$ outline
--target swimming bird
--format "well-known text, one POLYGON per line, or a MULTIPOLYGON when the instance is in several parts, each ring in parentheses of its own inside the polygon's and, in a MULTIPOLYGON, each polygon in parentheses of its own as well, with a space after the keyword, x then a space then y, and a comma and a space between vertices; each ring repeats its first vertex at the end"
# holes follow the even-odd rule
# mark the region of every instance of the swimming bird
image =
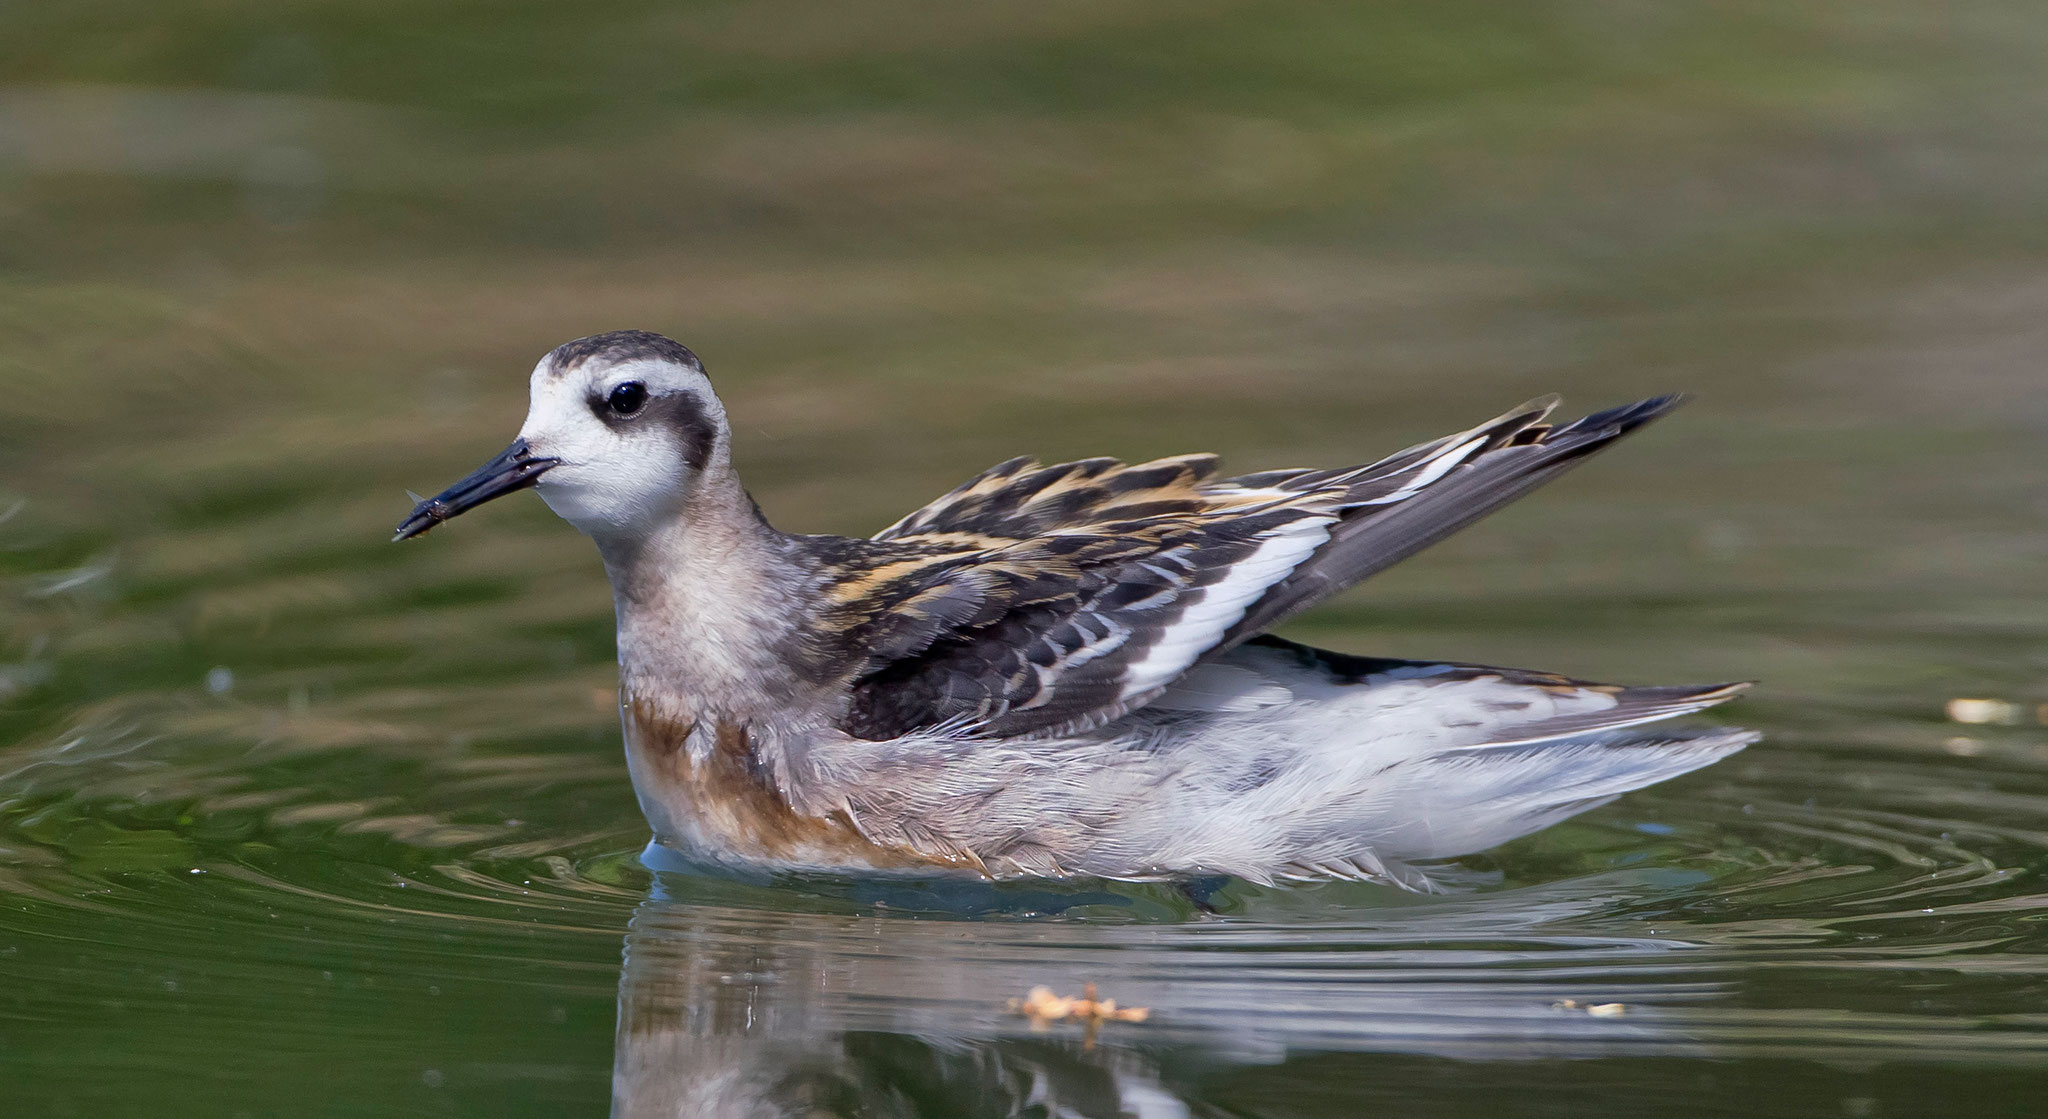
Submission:
POLYGON ((620 330, 563 343, 532 370, 529 413, 513 444, 479 470, 417 506, 396 531, 404 540, 491 499, 531 486, 552 510, 595 541, 615 597, 622 720, 631 781, 656 839, 696 858, 748 870, 1168 880, 1225 875, 1261 882, 1370 878, 1430 890, 1426 863, 1480 851, 1735 753, 1757 737, 1736 729, 1632 730, 1725 701, 1746 685, 1620 687, 1527 670, 1338 654, 1273 636, 1269 628, 1506 504, 1676 406, 1666 395, 1550 426, 1551 397, 1363 466, 1220 475, 1215 456, 1195 454, 1130 464, 1104 457, 1046 466, 1021 457, 997 465, 869 538, 790 534, 772 527, 734 474, 728 417, 695 353, 659 333, 620 330))

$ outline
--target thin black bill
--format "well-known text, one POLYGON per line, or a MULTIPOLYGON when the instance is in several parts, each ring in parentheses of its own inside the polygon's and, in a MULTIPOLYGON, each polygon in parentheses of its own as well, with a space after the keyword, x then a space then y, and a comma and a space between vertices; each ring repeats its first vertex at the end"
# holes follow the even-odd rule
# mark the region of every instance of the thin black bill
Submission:
POLYGON ((435 496, 419 502, 397 529, 393 541, 414 537, 465 511, 490 500, 534 485, 542 474, 560 463, 560 459, 533 455, 524 439, 518 439, 488 463, 435 496))

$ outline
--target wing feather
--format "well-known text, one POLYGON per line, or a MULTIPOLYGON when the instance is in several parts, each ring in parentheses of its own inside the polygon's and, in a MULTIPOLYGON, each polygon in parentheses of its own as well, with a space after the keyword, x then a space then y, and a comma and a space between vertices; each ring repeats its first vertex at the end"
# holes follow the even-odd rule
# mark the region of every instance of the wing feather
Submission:
POLYGON ((1540 398, 1466 432, 1424 444, 1352 472, 1301 472, 1296 479, 1273 482, 1270 475, 1252 476, 1263 484, 1287 486, 1343 486, 1347 492, 1342 515, 1325 547, 1266 593, 1207 655, 1214 657, 1285 619, 1425 548, 1556 477, 1613 441, 1677 407, 1683 398, 1669 394, 1593 414, 1557 428, 1540 422, 1558 402, 1555 397, 1540 398))
POLYGON ((822 628, 830 644, 863 651, 852 675, 847 730, 878 739, 940 724, 966 725, 991 735, 1050 733, 1098 724, 1150 700, 1218 641, 1252 603, 1326 542, 1342 490, 1290 491, 1212 483, 1217 460, 1206 454, 1127 465, 1104 458, 1044 467, 1024 459, 1003 463, 899 522, 827 570, 822 628))
POLYGON ((1424 443, 1370 464, 1332 470, 1283 470, 1219 479, 1215 455, 1185 455, 1132 465, 1101 457, 1048 466, 1021 457, 1001 463, 865 541, 841 541, 850 550, 823 565, 818 643, 840 651, 851 699, 842 725, 862 737, 885 738, 943 724, 999 736, 1065 732, 1100 724, 1147 703, 1199 662, 1211 660, 1278 620, 1438 540, 1674 405, 1664 397, 1553 428, 1542 421, 1558 401, 1541 398, 1467 431, 1424 443))

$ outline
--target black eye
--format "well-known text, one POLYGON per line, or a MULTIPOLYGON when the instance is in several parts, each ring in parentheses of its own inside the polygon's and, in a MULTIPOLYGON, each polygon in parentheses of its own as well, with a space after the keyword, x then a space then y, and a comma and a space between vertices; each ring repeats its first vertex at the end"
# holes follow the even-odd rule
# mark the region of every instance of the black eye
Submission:
POLYGON ((639 412, 644 406, 648 395, 645 385, 639 382, 625 382, 612 389, 606 400, 607 407, 615 414, 621 416, 631 416, 639 412))

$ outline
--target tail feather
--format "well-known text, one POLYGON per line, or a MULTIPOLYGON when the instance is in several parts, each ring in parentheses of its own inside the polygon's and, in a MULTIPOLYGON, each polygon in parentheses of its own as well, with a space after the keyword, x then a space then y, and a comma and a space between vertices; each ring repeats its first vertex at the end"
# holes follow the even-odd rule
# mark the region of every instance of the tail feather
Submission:
POLYGON ((1382 773, 1384 794, 1404 802, 1409 811, 1389 818, 1387 830, 1368 839, 1376 853, 1403 860, 1446 858, 1483 850, 1535 832, 1622 795, 1714 763, 1758 740, 1759 734, 1738 728, 1648 733, 1609 731, 1567 739, 1447 751, 1414 759, 1382 773))
POLYGON ((1748 684, 1631 687, 1589 682, 1547 672, 1444 662, 1387 659, 1336 653, 1265 635, 1190 673, 1149 708, 1147 717, 1201 727, 1197 749, 1242 825, 1262 820, 1287 838, 1275 845, 1289 854, 1287 866, 1257 868, 1275 878, 1370 877, 1424 890, 1436 888, 1429 875, 1407 864, 1475 853, 1536 831, 1630 792, 1713 763, 1758 740, 1751 731, 1726 727, 1645 729, 1645 723, 1691 714, 1733 698, 1748 684))
POLYGON ((1753 681, 1703 686, 1592 686, 1594 690, 1605 691, 1615 699, 1614 707, 1604 710, 1568 712, 1514 727, 1508 735, 1487 745, 1492 748, 1549 742, 1597 731, 1615 730, 1698 712, 1731 699, 1752 686, 1753 681))

